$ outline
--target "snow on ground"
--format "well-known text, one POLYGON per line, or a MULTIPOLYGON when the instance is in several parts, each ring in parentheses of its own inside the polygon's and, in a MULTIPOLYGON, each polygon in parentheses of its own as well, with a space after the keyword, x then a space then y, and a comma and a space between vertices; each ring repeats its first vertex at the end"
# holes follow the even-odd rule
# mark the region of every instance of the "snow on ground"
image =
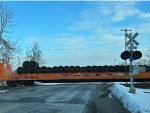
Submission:
POLYGON ((65 83, 47 83, 35 82, 36 85, 54 85, 63 84, 65 83))
POLYGON ((8 91, 9 90, 0 90, 0 93, 4 93, 8 91))
MULTIPOLYGON (((53 85, 66 84, 105 84, 107 82, 84 82, 70 83, 47 83, 35 82, 36 85, 53 85)), ((108 83, 106 84, 112 84, 112 82, 108 83)))
POLYGON ((140 89, 136 88, 136 94, 133 94, 129 93, 129 87, 125 87, 125 86, 118 84, 120 83, 115 83, 110 89, 115 96, 123 103, 124 107, 125 107, 132 113, 150 113, 150 89, 140 89))

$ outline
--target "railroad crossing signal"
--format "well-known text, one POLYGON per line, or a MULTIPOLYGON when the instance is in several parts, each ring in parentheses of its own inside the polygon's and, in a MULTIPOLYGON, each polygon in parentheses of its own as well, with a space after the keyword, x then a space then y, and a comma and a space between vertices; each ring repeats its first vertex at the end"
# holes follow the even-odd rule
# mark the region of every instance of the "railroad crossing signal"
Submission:
POLYGON ((126 46, 128 46, 128 49, 131 51, 125 51, 121 53, 121 57, 124 61, 125 60, 129 59, 131 61, 139 59, 142 57, 142 53, 139 51, 133 51, 133 49, 137 49, 137 47, 139 44, 135 39, 138 35, 137 31, 132 37, 132 33, 128 34, 128 33, 125 34, 128 39, 130 39, 126 42, 126 46))
POLYGON ((123 51, 125 52, 121 53, 121 57, 124 61, 125 60, 129 59, 130 63, 130 69, 129 73, 130 77, 130 91, 131 93, 135 93, 134 81, 134 77, 135 73, 132 72, 134 72, 132 62, 134 60, 140 59, 142 57, 142 53, 139 51, 133 51, 133 49, 137 49, 137 47, 139 44, 135 39, 138 35, 137 31, 132 37, 132 33, 128 34, 126 31, 125 36, 126 37, 129 39, 125 44, 125 46, 128 46, 129 51, 123 51))
POLYGON ((139 59, 142 57, 142 53, 139 51, 133 51, 133 49, 137 49, 137 47, 139 44, 135 39, 138 35, 137 31, 132 37, 132 33, 128 34, 128 33, 125 34, 128 39, 129 39, 127 43, 126 41, 126 46, 128 46, 128 49, 131 51, 125 51, 120 54, 122 55, 120 55, 123 60, 125 60, 129 59, 131 61, 139 59))
POLYGON ((129 59, 131 61, 139 59, 142 57, 142 53, 139 51, 134 51, 128 52, 130 51, 125 51, 121 53, 121 57, 124 61, 125 60, 129 59))
POLYGON ((139 45, 139 43, 135 39, 138 36, 138 33, 137 32, 132 36, 131 32, 130 34, 127 33, 125 34, 126 36, 129 39, 128 42, 126 42, 126 46, 129 46, 128 49, 134 50, 133 49, 137 49, 138 44, 139 45), (133 45, 135 44, 136 46, 133 45), (129 45, 130 45, 130 46, 129 45))
POLYGON ((128 60, 126 59, 130 58, 131 54, 129 51, 123 51, 125 52, 121 53, 121 58, 124 60, 128 60))
POLYGON ((132 53, 132 58, 135 60, 140 59, 142 57, 142 53, 140 51, 136 51, 132 53))

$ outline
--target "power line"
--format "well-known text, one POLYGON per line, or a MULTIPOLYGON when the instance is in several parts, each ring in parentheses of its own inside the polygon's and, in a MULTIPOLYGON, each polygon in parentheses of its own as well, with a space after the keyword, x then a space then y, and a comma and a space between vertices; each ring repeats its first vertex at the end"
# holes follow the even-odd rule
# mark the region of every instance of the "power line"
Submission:
POLYGON ((150 6, 150 2, 145 9, 143 16, 140 18, 138 22, 136 28, 135 26, 135 30, 136 32, 139 28, 141 23, 145 16, 145 15, 147 12, 150 6))
POLYGON ((49 50, 62 51, 67 51, 65 50, 69 51, 76 50, 82 50, 80 49, 84 50, 83 49, 95 48, 99 48, 101 46, 110 45, 124 40, 125 39, 121 39, 116 41, 111 42, 98 45, 90 46, 77 48, 72 48, 74 49, 68 48, 63 48, 51 49, 47 49, 49 50))

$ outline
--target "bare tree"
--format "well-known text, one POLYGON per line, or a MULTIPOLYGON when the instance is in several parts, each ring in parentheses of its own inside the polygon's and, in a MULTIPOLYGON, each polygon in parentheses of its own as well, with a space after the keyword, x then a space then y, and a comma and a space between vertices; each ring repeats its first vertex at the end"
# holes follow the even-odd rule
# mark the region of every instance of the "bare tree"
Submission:
POLYGON ((26 52, 27 58, 27 60, 32 60, 38 62, 40 65, 44 63, 44 62, 41 49, 40 50, 40 46, 38 42, 34 42, 29 48, 28 47, 26 52))
POLYGON ((120 66, 124 66, 126 64, 122 61, 119 61, 118 65, 120 66))
POLYGON ((11 58, 12 58, 11 56, 14 51, 14 47, 11 47, 11 43, 8 41, 6 41, 3 37, 5 36, 3 35, 9 33, 9 28, 12 24, 13 14, 12 10, 8 8, 8 7, 4 2, 0 2, 0 37, 1 53, 2 61, 6 63, 9 63, 11 58))
POLYGON ((2 59, 3 57, 2 62, 5 63, 10 63, 11 60, 16 59, 14 58, 18 56, 16 56, 18 52, 19 54, 21 51, 20 47, 16 44, 18 44, 17 40, 16 42, 13 42, 9 40, 7 40, 7 44, 8 42, 10 46, 11 48, 11 49, 3 47, 2 48, 2 52, 1 50, 2 54, 2 59))
POLYGON ((149 60, 150 58, 150 48, 148 48, 145 54, 145 55, 149 60))
POLYGON ((9 9, 7 5, 3 2, 0 2, 0 37, 1 39, 4 33, 8 33, 8 30, 10 26, 12 26, 13 13, 11 9, 9 9))
POLYGON ((138 60, 133 63, 133 64, 138 65, 147 65, 147 60, 145 59, 138 59, 138 60))
POLYGON ((144 54, 143 57, 145 58, 140 59, 135 62, 134 63, 134 64, 143 65, 150 65, 150 48, 148 48, 144 54))

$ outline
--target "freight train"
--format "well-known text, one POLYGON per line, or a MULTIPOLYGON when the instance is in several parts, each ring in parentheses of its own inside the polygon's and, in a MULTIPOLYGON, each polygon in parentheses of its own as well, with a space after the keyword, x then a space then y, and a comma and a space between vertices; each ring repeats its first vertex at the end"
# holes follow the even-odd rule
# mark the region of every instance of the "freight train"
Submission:
MULTIPOLYGON (((129 77, 128 75, 129 69, 129 65, 127 66, 118 66, 120 65, 112 66, 106 66, 108 65, 102 66, 87 66, 83 67, 77 66, 59 66, 49 67, 43 66, 41 67, 40 68, 38 63, 34 61, 25 61, 24 63, 23 61, 22 67, 19 67, 16 74, 12 74, 11 67, 11 65, 7 64, 0 64, 0 80, 7 81, 7 85, 10 86, 21 86, 23 85, 28 86, 33 86, 35 81, 46 82, 75 82, 94 81, 99 81, 108 82, 112 81, 114 82, 125 81, 129 81, 129 77)), ((142 81, 142 82, 150 80, 150 66, 145 66, 147 65, 141 66, 141 65, 138 67, 145 67, 145 70, 135 75, 135 81, 142 81)))

